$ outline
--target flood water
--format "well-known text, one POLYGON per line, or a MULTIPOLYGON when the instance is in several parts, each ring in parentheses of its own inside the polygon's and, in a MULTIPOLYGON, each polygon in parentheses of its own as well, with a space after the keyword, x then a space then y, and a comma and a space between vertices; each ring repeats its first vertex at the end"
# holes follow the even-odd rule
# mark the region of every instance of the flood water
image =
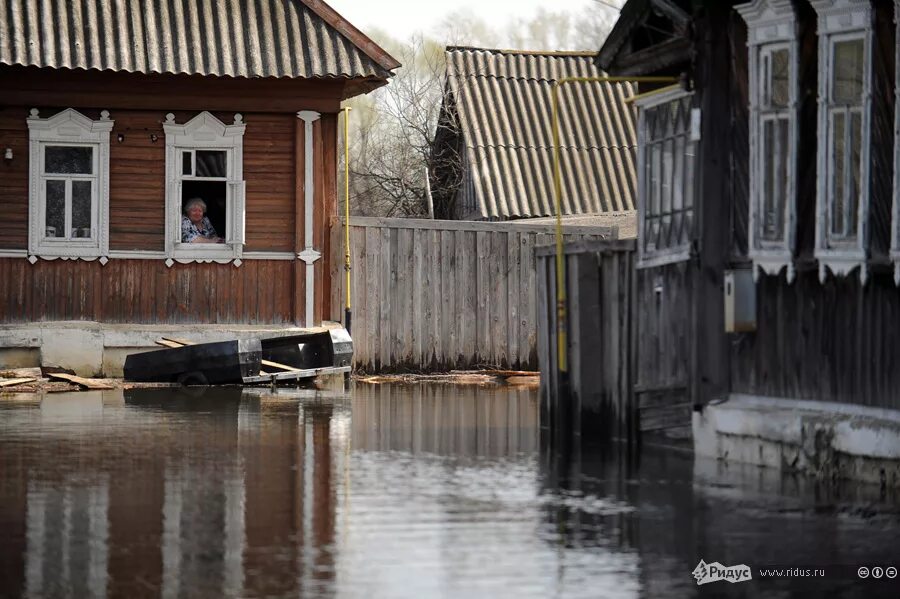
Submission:
POLYGON ((900 513, 896 496, 875 487, 821 485, 759 469, 696 460, 685 450, 645 444, 639 455, 608 446, 586 446, 575 460, 541 454, 536 391, 495 387, 358 385, 351 391, 205 389, 120 391, 0 397, 0 596, 59 597, 746 597, 900 597, 900 579, 858 579, 857 566, 900 567, 900 513), (698 587, 690 574, 701 558, 710 563, 826 568, 826 578, 763 579, 754 571, 751 582, 717 582, 698 587))

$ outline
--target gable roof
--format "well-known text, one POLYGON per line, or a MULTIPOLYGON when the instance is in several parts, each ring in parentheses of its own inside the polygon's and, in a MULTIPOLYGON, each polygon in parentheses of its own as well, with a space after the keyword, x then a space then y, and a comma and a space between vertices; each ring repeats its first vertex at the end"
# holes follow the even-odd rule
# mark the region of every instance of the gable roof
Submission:
POLYGON ((620 11, 619 16, 598 54, 597 63, 601 68, 617 74, 630 74, 634 75, 652 73, 690 60, 690 44, 688 37, 691 24, 691 16, 687 9, 687 0, 628 0, 620 11), (633 39, 638 31, 645 28, 646 39, 641 40, 644 47, 636 48, 633 39), (667 30, 660 28, 657 19, 668 23, 667 30))
POLYGON ((89 69, 146 73, 211 75, 249 78, 262 77, 316 78, 321 77, 368 78, 387 79, 400 64, 321 0, 94 0, 0 0, 0 64, 54 68, 89 69))
MULTIPOLYGON (((477 207, 482 218, 512 218, 554 215, 553 156, 551 113, 552 84, 562 77, 595 77, 604 75, 595 65, 596 52, 532 52, 451 47, 447 51, 448 87, 458 114, 458 120, 473 181, 477 207)), ((631 84, 589 83, 568 83, 560 89, 560 130, 562 194, 562 213, 581 214, 634 209, 636 140, 633 110, 623 101, 633 93, 631 84)))

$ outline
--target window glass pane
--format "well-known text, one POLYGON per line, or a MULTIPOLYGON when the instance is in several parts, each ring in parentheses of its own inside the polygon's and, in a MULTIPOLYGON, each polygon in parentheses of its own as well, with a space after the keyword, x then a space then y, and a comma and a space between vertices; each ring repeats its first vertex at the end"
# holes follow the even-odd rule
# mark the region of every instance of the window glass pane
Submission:
POLYGON ((788 49, 781 49, 771 53, 771 80, 769 85, 770 95, 768 99, 768 104, 773 107, 787 107, 789 102, 789 53, 788 49))
POLYGON ((227 175, 227 153, 224 151, 218 151, 196 150, 196 176, 201 177, 218 177, 225 178, 227 175))
POLYGON ((762 186, 763 192, 761 200, 761 234, 764 239, 770 239, 773 225, 772 218, 775 201, 774 195, 777 188, 775 181, 775 157, 774 153, 775 141, 775 122, 767 119, 764 123, 762 162, 763 160, 762 186))
POLYGON ((182 175, 193 175, 192 164, 192 151, 182 151, 182 175))
POLYGON ((858 216, 857 212, 860 195, 860 173, 861 139, 862 135, 861 128, 861 114, 854 112, 850 117, 850 138, 848 174, 850 178, 847 212, 847 237, 856 237, 858 216))
POLYGON ((89 147, 45 146, 45 172, 57 174, 93 174, 93 148, 89 147))
POLYGON ((655 142, 651 148, 650 170, 651 169, 649 180, 650 184, 651 199, 649 211, 649 216, 657 216, 660 212, 661 188, 661 144, 655 142))
POLYGON ((671 243, 671 223, 672 201, 673 167, 674 139, 667 139, 663 144, 661 187, 661 214, 663 215, 660 222, 661 234, 662 239, 661 243, 668 247, 671 243))
POLYGON ((776 120, 777 128, 775 153, 776 157, 776 167, 774 179, 776 190, 772 216, 771 239, 782 241, 784 230, 784 217, 786 203, 793 200, 788 196, 788 167, 792 154, 789 147, 789 129, 790 121, 786 119, 776 120))
POLYGON ((789 119, 772 119, 764 122, 762 157, 763 162, 762 185, 763 194, 760 200, 760 232, 762 239, 769 241, 781 241, 783 238, 785 202, 788 201, 787 188, 788 161, 790 157, 789 146, 789 119))
POLYGON ((55 180, 48 180, 46 183, 46 207, 45 230, 45 236, 50 238, 65 237, 65 181, 55 180))
POLYGON ((864 63, 864 45, 862 39, 836 42, 833 47, 833 87, 832 94, 833 102, 840 104, 857 104, 861 101, 863 85, 864 63))
POLYGON ((663 142, 662 151, 662 174, 661 209, 661 213, 670 213, 672 209, 672 192, 674 140, 670 139, 663 142))
POLYGON ((832 210, 832 233, 837 236, 843 236, 846 224, 844 217, 846 208, 845 189, 845 171, 844 167, 845 159, 845 119, 843 113, 832 113, 833 159, 833 172, 832 183, 833 187, 832 210))
POLYGON ((92 234, 91 227, 91 194, 92 182, 83 180, 80 181, 76 180, 72 182, 72 225, 71 238, 91 238, 92 234))
POLYGON ((685 147, 686 138, 682 135, 675 138, 674 160, 673 169, 674 178, 672 192, 672 211, 681 211, 684 207, 684 177, 685 147))
POLYGON ((783 240, 785 203, 788 201, 787 188, 788 161, 790 157, 788 145, 790 122, 787 118, 765 121, 763 156, 765 167, 763 175, 764 179, 764 195, 762 199, 761 230, 762 238, 769 241, 779 241, 783 240))

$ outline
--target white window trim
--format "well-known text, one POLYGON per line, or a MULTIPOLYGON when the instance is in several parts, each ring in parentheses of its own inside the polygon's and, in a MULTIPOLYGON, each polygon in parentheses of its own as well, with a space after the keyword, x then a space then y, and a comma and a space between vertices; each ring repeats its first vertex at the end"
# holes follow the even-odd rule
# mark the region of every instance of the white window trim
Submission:
POLYGON ((180 125, 175 122, 174 113, 167 114, 163 127, 166 138, 166 235, 165 243, 166 264, 201 262, 229 263, 233 261, 238 266, 241 262, 245 240, 245 220, 246 210, 245 183, 243 179, 243 136, 246 128, 241 114, 235 114, 233 125, 225 125, 209 112, 203 111, 186 123, 180 125), (229 211, 226 218, 225 244, 198 244, 194 246, 181 243, 181 220, 182 216, 180 187, 181 157, 180 152, 184 149, 209 149, 226 150, 231 154, 228 162, 227 187, 229 211))
POLYGON ((858 267, 861 281, 864 285, 868 277, 867 253, 870 194, 871 101, 874 12, 868 0, 810 0, 818 16, 819 45, 818 50, 818 138, 823 142, 818 144, 817 165, 817 194, 815 256, 819 263, 819 280, 824 283, 829 270, 834 276, 847 276, 858 267), (828 222, 829 204, 832 197, 830 160, 832 143, 829 126, 833 43, 862 38, 864 46, 864 63, 861 153, 860 157, 861 171, 860 190, 857 214, 857 232, 855 240, 847 242, 831 241, 828 222))
MULTIPOLYGON (((895 43, 896 53, 895 60, 896 64, 895 81, 895 129, 894 152, 894 173, 891 246, 890 256, 894 266, 894 279, 895 285, 900 286, 900 43, 895 43)), ((900 0, 894 0, 894 12, 897 40, 900 40, 900 0)))
POLYGON ((790 0, 755 0, 735 7, 748 25, 749 83, 750 120, 749 125, 750 152, 749 175, 748 254, 753 263, 754 281, 763 273, 776 276, 784 269, 789 284, 795 277, 793 258, 796 246, 796 197, 797 141, 799 137, 798 100, 799 46, 796 17, 790 0), (775 113, 782 113, 789 121, 788 155, 792 157, 787 164, 787 188, 784 209, 784 227, 782 241, 776 242, 760 239, 758 228, 764 191, 762 184, 764 164, 763 128, 767 120, 772 120, 775 113), (780 49, 787 49, 789 53, 789 98, 787 110, 773 111, 763 106, 764 78, 761 55, 780 49))
POLYGON ((34 263, 39 259, 79 259, 91 261, 99 258, 102 264, 107 264, 109 249, 109 140, 114 121, 109 119, 109 112, 101 111, 101 118, 95 121, 70 108, 62 111, 49 118, 40 118, 38 109, 31 109, 27 122, 29 133, 29 224, 28 247, 29 262, 34 263), (95 174, 92 199, 92 226, 96 228, 97 234, 94 239, 86 241, 61 240, 45 241, 43 236, 45 207, 43 202, 42 167, 44 159, 43 148, 47 145, 67 145, 90 146, 94 148, 95 174))
MULTIPOLYGON (((644 230, 645 209, 644 205, 647 200, 644 151, 646 145, 645 130, 645 109, 653 108, 694 94, 678 86, 674 86, 655 93, 650 93, 634 100, 634 104, 638 109, 638 146, 636 166, 638 174, 638 261, 636 268, 649 268, 686 261, 691 258, 691 242, 679 246, 646 252, 640 238, 644 230)), ((699 195, 695 182, 692 201, 692 210, 696 219, 698 212, 697 199, 699 195)), ((699 161, 695 157, 694 170, 695 180, 699 180, 699 161)), ((691 131, 690 136, 691 141, 699 141, 699 131, 691 131)), ((692 129, 694 126, 694 114, 692 114, 692 129)), ((699 142, 697 149, 697 157, 699 157, 699 142)))

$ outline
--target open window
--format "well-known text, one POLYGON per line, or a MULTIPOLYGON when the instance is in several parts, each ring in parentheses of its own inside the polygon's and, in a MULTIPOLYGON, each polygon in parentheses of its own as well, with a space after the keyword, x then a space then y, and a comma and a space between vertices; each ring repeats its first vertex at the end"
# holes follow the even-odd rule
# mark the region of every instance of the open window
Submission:
POLYGON ((816 257, 819 261, 820 279, 824 280, 828 268, 834 275, 845 276, 858 266, 862 282, 866 280, 867 223, 869 212, 869 175, 873 18, 872 5, 851 0, 813 0, 812 4, 818 15, 819 47, 819 99, 818 132, 819 137, 816 245, 816 257))
POLYGON ((697 143, 699 136, 699 121, 693 116, 700 113, 692 108, 693 96, 679 87, 649 95, 635 102, 639 109, 638 174, 639 204, 639 253, 641 266, 688 260, 694 236, 694 216, 697 143))
POLYGON ((33 109, 28 120, 30 151, 29 228, 29 255, 33 258, 71 258, 94 259, 100 257, 105 262, 108 251, 108 177, 109 135, 114 123, 106 111, 102 111, 100 120, 93 120, 72 109, 67 109, 47 119, 40 118, 38 110, 33 109))
POLYGON ((798 131, 798 66, 799 56, 796 18, 790 0, 756 0, 736 7, 748 26, 750 109, 750 177, 749 256, 753 260, 755 277, 762 271, 775 276, 785 269, 788 282, 794 280, 795 272, 792 259, 795 248, 796 210, 796 154, 798 131))
POLYGON ((235 115, 234 124, 226 125, 208 112, 203 112, 181 126, 175 123, 174 115, 169 114, 164 124, 166 137, 167 211, 166 246, 168 258, 183 262, 209 260, 224 262, 240 259, 243 253, 245 213, 244 184, 242 174, 242 144, 245 127, 240 114, 235 115), (203 207, 198 213, 197 206, 203 207))

